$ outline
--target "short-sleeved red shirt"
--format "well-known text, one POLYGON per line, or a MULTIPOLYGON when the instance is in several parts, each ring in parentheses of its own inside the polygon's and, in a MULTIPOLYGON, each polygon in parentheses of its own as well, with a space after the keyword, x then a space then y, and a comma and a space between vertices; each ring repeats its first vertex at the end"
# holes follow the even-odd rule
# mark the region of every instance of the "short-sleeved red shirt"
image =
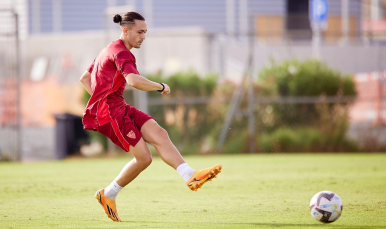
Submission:
POLYGON ((123 114, 126 110, 127 105, 124 99, 123 94, 126 84, 125 75, 132 73, 139 74, 136 68, 135 57, 125 46, 122 40, 118 39, 103 49, 88 69, 91 74, 91 86, 93 93, 85 109, 83 119, 84 128, 87 130, 97 130, 97 127, 110 122, 123 114))

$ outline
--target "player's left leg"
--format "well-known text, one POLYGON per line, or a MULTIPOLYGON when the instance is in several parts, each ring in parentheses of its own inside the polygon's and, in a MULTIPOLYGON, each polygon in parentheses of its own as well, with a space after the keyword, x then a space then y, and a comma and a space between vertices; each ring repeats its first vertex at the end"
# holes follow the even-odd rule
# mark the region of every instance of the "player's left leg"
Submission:
POLYGON ((182 157, 180 153, 174 145, 170 139, 168 134, 166 130, 161 127, 155 120, 151 119, 144 123, 141 129, 142 136, 145 141, 155 147, 158 153, 165 163, 166 163, 178 171, 181 176, 185 179, 186 183, 190 189, 195 191, 208 181, 210 181, 215 178, 217 174, 221 172, 222 166, 220 165, 216 165, 206 169, 196 171, 189 167, 182 157))

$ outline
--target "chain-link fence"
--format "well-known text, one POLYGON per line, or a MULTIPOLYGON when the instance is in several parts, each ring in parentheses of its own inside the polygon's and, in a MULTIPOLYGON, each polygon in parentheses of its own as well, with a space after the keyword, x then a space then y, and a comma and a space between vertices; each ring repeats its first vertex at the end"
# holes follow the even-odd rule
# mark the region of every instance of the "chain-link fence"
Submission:
MULTIPOLYGON (((222 148, 224 152, 323 151, 351 151, 362 150, 371 151, 384 149, 382 142, 385 137, 382 125, 385 111, 383 104, 384 92, 376 85, 383 84, 382 78, 368 79, 373 83, 371 88, 364 86, 360 75, 383 71, 386 67, 385 45, 382 41, 382 31, 372 26, 362 27, 362 21, 370 19, 375 8, 382 12, 382 6, 375 7, 368 1, 331 1, 328 18, 325 29, 322 33, 317 55, 322 62, 327 64, 330 70, 341 72, 340 78, 348 75, 352 76, 352 88, 357 94, 343 95, 339 83, 334 86, 337 90, 333 94, 329 85, 317 93, 311 93, 323 84, 328 85, 329 78, 314 79, 298 84, 305 91, 309 88, 308 94, 300 91, 296 94, 282 93, 261 94, 260 74, 274 65, 279 65, 286 61, 297 59, 302 62, 315 57, 315 46, 313 46, 313 33, 309 19, 309 1, 287 1, 287 5, 279 5, 284 13, 275 10, 274 3, 267 4, 264 10, 258 8, 258 3, 248 1, 249 7, 244 13, 249 16, 241 18, 241 9, 236 13, 239 20, 233 21, 233 30, 222 32, 192 33, 175 32, 171 35, 167 33, 152 34, 151 27, 146 45, 138 52, 140 69, 146 63, 146 72, 154 72, 162 67, 165 72, 169 72, 167 60, 172 58, 166 55, 174 50, 162 38, 175 41, 172 45, 182 47, 190 56, 195 55, 194 49, 200 50, 191 41, 189 46, 181 41, 196 36, 206 40, 204 48, 207 55, 202 57, 206 65, 201 66, 196 62, 197 70, 203 77, 202 70, 219 73, 219 84, 213 95, 188 96, 190 88, 185 88, 185 96, 175 94, 183 85, 174 84, 173 97, 167 99, 148 97, 149 112, 172 133, 170 138, 185 151, 206 152, 222 148), (234 86, 232 93, 218 95, 220 88, 230 81, 228 86, 237 85, 244 81, 246 85, 234 86), (159 52, 152 42, 162 47, 163 59, 152 58, 159 52), (251 91, 251 84, 255 89, 251 91)), ((289 78, 298 70, 293 66, 287 66, 284 72, 272 74, 272 85, 279 75, 284 73, 289 78)), ((173 58, 173 65, 181 65, 186 58, 181 56, 173 58)))
MULTIPOLYGON (((186 84, 173 84, 172 93, 168 99, 156 98, 138 93, 128 93, 127 102, 155 116, 160 123, 168 129, 174 143, 187 145, 181 148, 182 152, 191 146, 193 139, 200 138, 195 147, 200 148, 194 152, 205 152, 221 145, 230 152, 248 151, 252 148, 244 136, 250 133, 255 136, 250 142, 254 143, 256 151, 284 151, 283 147, 273 147, 269 141, 280 136, 304 136, 291 130, 302 128, 305 136, 318 136, 319 132, 328 133, 337 122, 326 121, 324 128, 320 120, 342 111, 343 105, 347 116, 348 123, 341 122, 348 135, 357 140, 377 138, 377 143, 382 141, 382 121, 385 117, 382 84, 382 78, 364 77, 374 83, 369 90, 359 75, 373 75, 386 69, 386 47, 381 41, 385 38, 384 5, 373 6, 373 2, 382 1, 355 0, 349 1, 329 0, 329 14, 326 30, 322 31, 318 57, 332 69, 353 76, 359 93, 356 97, 341 95, 339 91, 334 94, 323 92, 316 94, 287 94, 282 90, 283 94, 261 94, 260 73, 287 60, 299 59, 300 63, 314 57, 313 34, 309 19, 309 0, 253 1, 197 1, 193 3, 181 1, 144 1, 111 1, 112 8, 100 1, 94 1, 98 7, 86 11, 78 9, 81 4, 83 8, 87 3, 63 2, 63 7, 53 7, 64 14, 53 14, 54 25, 60 25, 62 16, 63 26, 57 26, 53 31, 63 30, 59 35, 49 30, 49 17, 40 25, 38 1, 33 3, 35 10, 29 14, 31 21, 30 37, 26 38, 23 67, 25 73, 30 72, 32 66, 42 57, 47 60, 47 70, 38 81, 33 82, 33 86, 44 85, 59 90, 52 91, 41 89, 34 91, 27 85, 23 91, 36 101, 40 98, 55 98, 55 105, 40 102, 39 112, 24 114, 24 148, 30 151, 31 158, 36 157, 36 152, 41 152, 41 146, 53 145, 53 135, 54 121, 50 117, 55 112, 73 112, 81 116, 83 107, 71 110, 80 101, 75 91, 79 89, 78 79, 82 73, 103 48, 112 40, 119 38, 119 26, 112 22, 111 15, 133 9, 143 14, 148 23, 147 38, 140 50, 131 50, 136 57, 139 72, 146 77, 161 71, 165 76, 156 82, 167 81, 169 76, 192 70, 202 77, 211 72, 218 75, 217 88, 210 94, 191 93, 191 85, 185 88, 186 84), (51 130, 44 134, 46 140, 38 144, 36 132, 29 134, 28 127, 43 127, 51 130), (319 117, 319 126, 314 125, 317 120, 309 120, 309 124, 317 129, 318 133, 305 129, 304 120, 319 117), (71 11, 93 21, 68 21, 71 11), (100 31, 81 31, 91 25, 100 31), (244 87, 237 89, 247 73, 249 81, 244 80, 244 87), (272 147, 258 148, 266 143, 272 147), (238 104, 233 102, 238 92, 238 104), (122 6, 130 3, 134 8, 122 6), (77 23, 83 23, 83 27, 77 27, 77 23), (374 93, 367 95, 366 90, 374 93), (322 113, 323 109, 330 113, 322 113), (369 137, 363 137, 366 132, 369 137)), ((10 130, 15 130, 16 115, 7 115, 17 104, 14 96, 9 96, 12 90, 5 84, 17 75, 6 73, 2 66, 1 109, 2 122, 1 133, 5 133, 0 142, 0 148, 5 152, 20 146, 10 130)), ((16 66, 16 53, 12 36, 2 35, 2 64, 11 63, 16 66)), ((326 81, 303 82, 303 88, 315 89, 326 81)), ((289 66, 282 72, 290 77, 297 69, 289 66)), ((309 151, 328 151, 333 149, 321 147, 320 143, 309 151)), ((1 24, 10 25, 12 16, 5 16, 9 22, 1 24)), ((267 80, 273 84, 278 74, 267 80)), ((9 33, 11 27, 6 27, 5 33, 9 33)), ((41 7, 42 12, 51 7, 41 7)), ((26 111, 33 106, 25 106, 26 111)), ((189 81, 192 85, 198 80, 189 81)), ((293 141, 303 142, 292 137, 293 141)), ((52 151, 52 146, 45 151, 52 151)))
MULTIPOLYGON (((281 91, 275 91, 280 74, 274 74, 267 80, 272 82, 272 88, 267 88, 266 81, 245 81, 243 85, 236 86, 231 83, 225 83, 215 86, 208 95, 202 94, 202 88, 209 88, 205 83, 197 79, 195 85, 184 86, 183 80, 193 81, 189 76, 182 74, 177 77, 182 78, 180 82, 173 76, 169 79, 163 80, 173 86, 173 96, 161 96, 155 93, 150 93, 149 104, 150 114, 168 131, 172 140, 183 153, 212 153, 217 152, 228 153, 251 152, 362 152, 371 152, 385 150, 385 110, 384 96, 378 93, 378 83, 376 79, 370 79, 370 85, 351 84, 359 79, 357 75, 353 79, 349 78, 346 83, 332 79, 327 80, 336 81, 332 83, 314 82, 325 85, 299 84, 295 87, 303 88, 298 95, 282 95, 288 90, 293 90, 280 84, 281 91), (364 95, 362 90, 363 86, 367 88, 368 95, 364 95), (252 83, 254 96, 248 91, 252 83)), ((288 86, 292 87, 294 82, 288 82, 288 86)))
MULTIPOLYGON (((202 137, 199 141, 192 134, 188 145, 181 146, 197 152, 210 152, 222 148, 224 152, 292 152, 305 151, 309 152, 344 151, 376 151, 385 150, 385 130, 384 126, 386 115, 384 82, 386 77, 383 71, 386 67, 385 44, 379 40, 373 39, 369 41, 359 33, 350 34, 350 39, 343 42, 343 35, 338 29, 326 34, 320 48, 321 54, 319 58, 321 64, 312 65, 313 49, 310 39, 288 39, 275 33, 269 38, 259 37, 258 33, 247 34, 250 39, 246 39, 246 34, 225 36, 220 34, 214 35, 212 46, 219 46, 220 53, 212 52, 220 67, 219 89, 230 81, 239 87, 234 87, 232 92, 221 96, 216 92, 210 96, 177 97, 164 100, 157 98, 149 98, 150 114, 157 116, 157 120, 168 126, 171 133, 178 133, 171 138, 179 143, 186 134, 186 127, 194 123, 207 126, 210 121, 214 131, 200 133, 202 137), (273 72, 262 81, 262 75, 279 64, 283 66, 280 70, 273 72), (206 118, 193 114, 211 109, 206 118), (301 80, 295 84, 291 81, 300 70, 301 80), (353 91, 347 94, 343 93, 348 87, 353 91), (329 74, 335 74, 336 78, 329 78, 329 74), (295 65, 303 62, 303 68, 295 65), (318 71, 321 66, 325 68, 323 72, 318 71), (159 114, 163 107, 165 113, 159 114), (296 93, 290 93, 295 87, 296 93), (266 89, 273 86, 280 88, 266 89), (174 128, 178 122, 180 127, 174 128), (278 85, 279 77, 282 82, 278 85), (254 90, 250 89, 254 84, 254 90)), ((183 93, 190 94, 188 87, 183 93)), ((201 129, 198 125, 193 129, 201 129)), ((179 89, 174 88, 174 93, 179 89)), ((216 64, 215 60, 210 64, 216 64)))
POLYGON ((19 53, 18 28, 18 15, 13 10, 7 9, 0 9, 0 44, 1 42, 0 49, 0 147, 1 159, 6 160, 19 160, 21 148, 20 129, 20 83, 19 72, 20 68, 19 53))

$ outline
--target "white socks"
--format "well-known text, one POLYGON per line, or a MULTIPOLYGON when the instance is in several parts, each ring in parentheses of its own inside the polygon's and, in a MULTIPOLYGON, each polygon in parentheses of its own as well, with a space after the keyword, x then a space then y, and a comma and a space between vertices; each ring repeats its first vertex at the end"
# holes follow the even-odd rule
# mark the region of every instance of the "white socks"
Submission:
MULTIPOLYGON (((107 186, 104 190, 104 195, 108 198, 112 199, 116 199, 117 194, 124 188, 117 184, 118 183, 114 180, 113 180, 110 185, 107 186)), ((190 167, 187 163, 182 163, 184 164, 179 165, 176 170, 184 179, 185 181, 189 180, 195 171, 195 170, 190 167)))
POLYGON ((195 170, 190 167, 187 163, 182 163, 184 164, 179 165, 176 170, 184 179, 185 181, 189 180, 189 179, 193 174, 195 170))
POLYGON ((116 199, 117 194, 120 192, 123 187, 119 186, 115 180, 111 183, 111 184, 104 189, 104 195, 108 198, 112 199, 116 199))

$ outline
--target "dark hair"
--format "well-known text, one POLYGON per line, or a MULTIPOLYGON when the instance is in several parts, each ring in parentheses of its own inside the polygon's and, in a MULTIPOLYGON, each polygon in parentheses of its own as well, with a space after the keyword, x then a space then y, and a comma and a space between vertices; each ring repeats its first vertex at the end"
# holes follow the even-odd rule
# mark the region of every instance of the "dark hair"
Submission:
POLYGON ((128 12, 124 14, 123 17, 121 15, 117 14, 113 17, 113 21, 116 23, 119 23, 119 25, 128 24, 134 25, 135 24, 134 20, 140 20, 144 21, 145 20, 143 16, 136 12, 128 12))

